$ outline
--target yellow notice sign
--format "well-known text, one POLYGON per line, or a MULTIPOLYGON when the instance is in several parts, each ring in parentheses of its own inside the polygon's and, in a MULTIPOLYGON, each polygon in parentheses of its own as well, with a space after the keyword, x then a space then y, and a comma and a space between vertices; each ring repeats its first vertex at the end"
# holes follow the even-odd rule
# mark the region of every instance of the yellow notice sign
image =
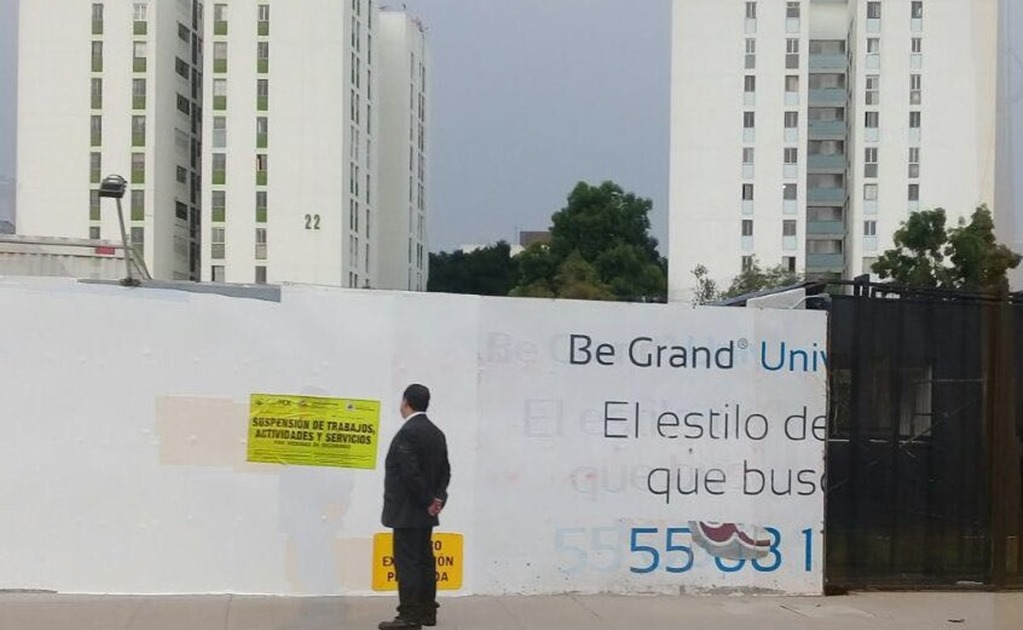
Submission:
POLYGON ((380 402, 376 401, 261 394, 252 394, 250 401, 250 418, 248 436, 247 461, 252 462, 365 469, 375 469, 378 445, 380 402))
MULTIPOLYGON (((436 563, 437 581, 437 590, 461 590, 463 582, 464 562, 464 538, 462 534, 444 533, 434 533, 432 538, 436 563)), ((398 589, 393 556, 393 537, 391 533, 377 533, 374 538, 373 561, 373 580, 372 587, 374 591, 393 591, 398 589)))

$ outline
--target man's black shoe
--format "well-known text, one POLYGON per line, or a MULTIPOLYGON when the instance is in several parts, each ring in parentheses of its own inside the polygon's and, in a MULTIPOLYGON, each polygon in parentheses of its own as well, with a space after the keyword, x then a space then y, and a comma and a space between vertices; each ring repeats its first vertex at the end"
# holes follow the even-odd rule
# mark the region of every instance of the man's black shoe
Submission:
POLYGON ((381 622, 378 626, 379 630, 421 630, 422 625, 418 622, 403 618, 399 616, 392 621, 381 622))
POLYGON ((422 626, 433 627, 437 625, 437 615, 436 610, 432 612, 427 614, 422 618, 421 623, 422 626))

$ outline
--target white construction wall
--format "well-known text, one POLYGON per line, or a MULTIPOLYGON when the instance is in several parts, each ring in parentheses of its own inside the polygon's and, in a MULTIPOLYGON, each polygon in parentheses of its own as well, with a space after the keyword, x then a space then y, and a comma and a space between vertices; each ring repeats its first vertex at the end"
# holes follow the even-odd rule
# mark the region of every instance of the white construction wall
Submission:
POLYGON ((384 454, 401 421, 397 409, 403 386, 419 380, 434 392, 430 415, 447 434, 454 474, 440 532, 464 535, 463 586, 445 594, 744 591, 819 595, 822 585, 826 317, 822 313, 498 299, 285 287, 276 301, 153 289, 130 289, 46 279, 0 280, 0 506, 0 588, 92 593, 181 593, 372 594, 373 537, 384 530, 379 523, 384 454), (249 396, 259 393, 379 400, 382 404, 377 468, 365 470, 246 463, 249 396))

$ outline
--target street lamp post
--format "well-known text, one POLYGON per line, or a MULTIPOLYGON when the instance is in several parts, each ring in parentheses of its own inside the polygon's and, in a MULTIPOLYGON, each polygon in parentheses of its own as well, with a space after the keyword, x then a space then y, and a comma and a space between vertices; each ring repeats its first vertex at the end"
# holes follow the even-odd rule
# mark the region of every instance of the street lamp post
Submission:
POLYGON ((99 194, 100 198, 112 198, 116 200, 120 228, 127 275, 121 283, 126 286, 138 286, 140 282, 133 277, 132 267, 133 253, 129 245, 127 233, 123 216, 122 202, 126 189, 127 181, 121 175, 109 175, 100 183, 99 194))

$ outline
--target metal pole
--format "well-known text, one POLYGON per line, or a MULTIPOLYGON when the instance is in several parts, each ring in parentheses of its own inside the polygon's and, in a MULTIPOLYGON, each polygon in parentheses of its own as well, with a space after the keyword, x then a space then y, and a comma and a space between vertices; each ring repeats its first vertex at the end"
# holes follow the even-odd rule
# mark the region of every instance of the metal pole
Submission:
POLYGON ((124 283, 129 286, 134 286, 136 282, 133 277, 131 267, 133 254, 129 244, 123 216, 122 203, 120 196, 116 200, 120 228, 124 250, 124 257, 127 275, 124 283))

